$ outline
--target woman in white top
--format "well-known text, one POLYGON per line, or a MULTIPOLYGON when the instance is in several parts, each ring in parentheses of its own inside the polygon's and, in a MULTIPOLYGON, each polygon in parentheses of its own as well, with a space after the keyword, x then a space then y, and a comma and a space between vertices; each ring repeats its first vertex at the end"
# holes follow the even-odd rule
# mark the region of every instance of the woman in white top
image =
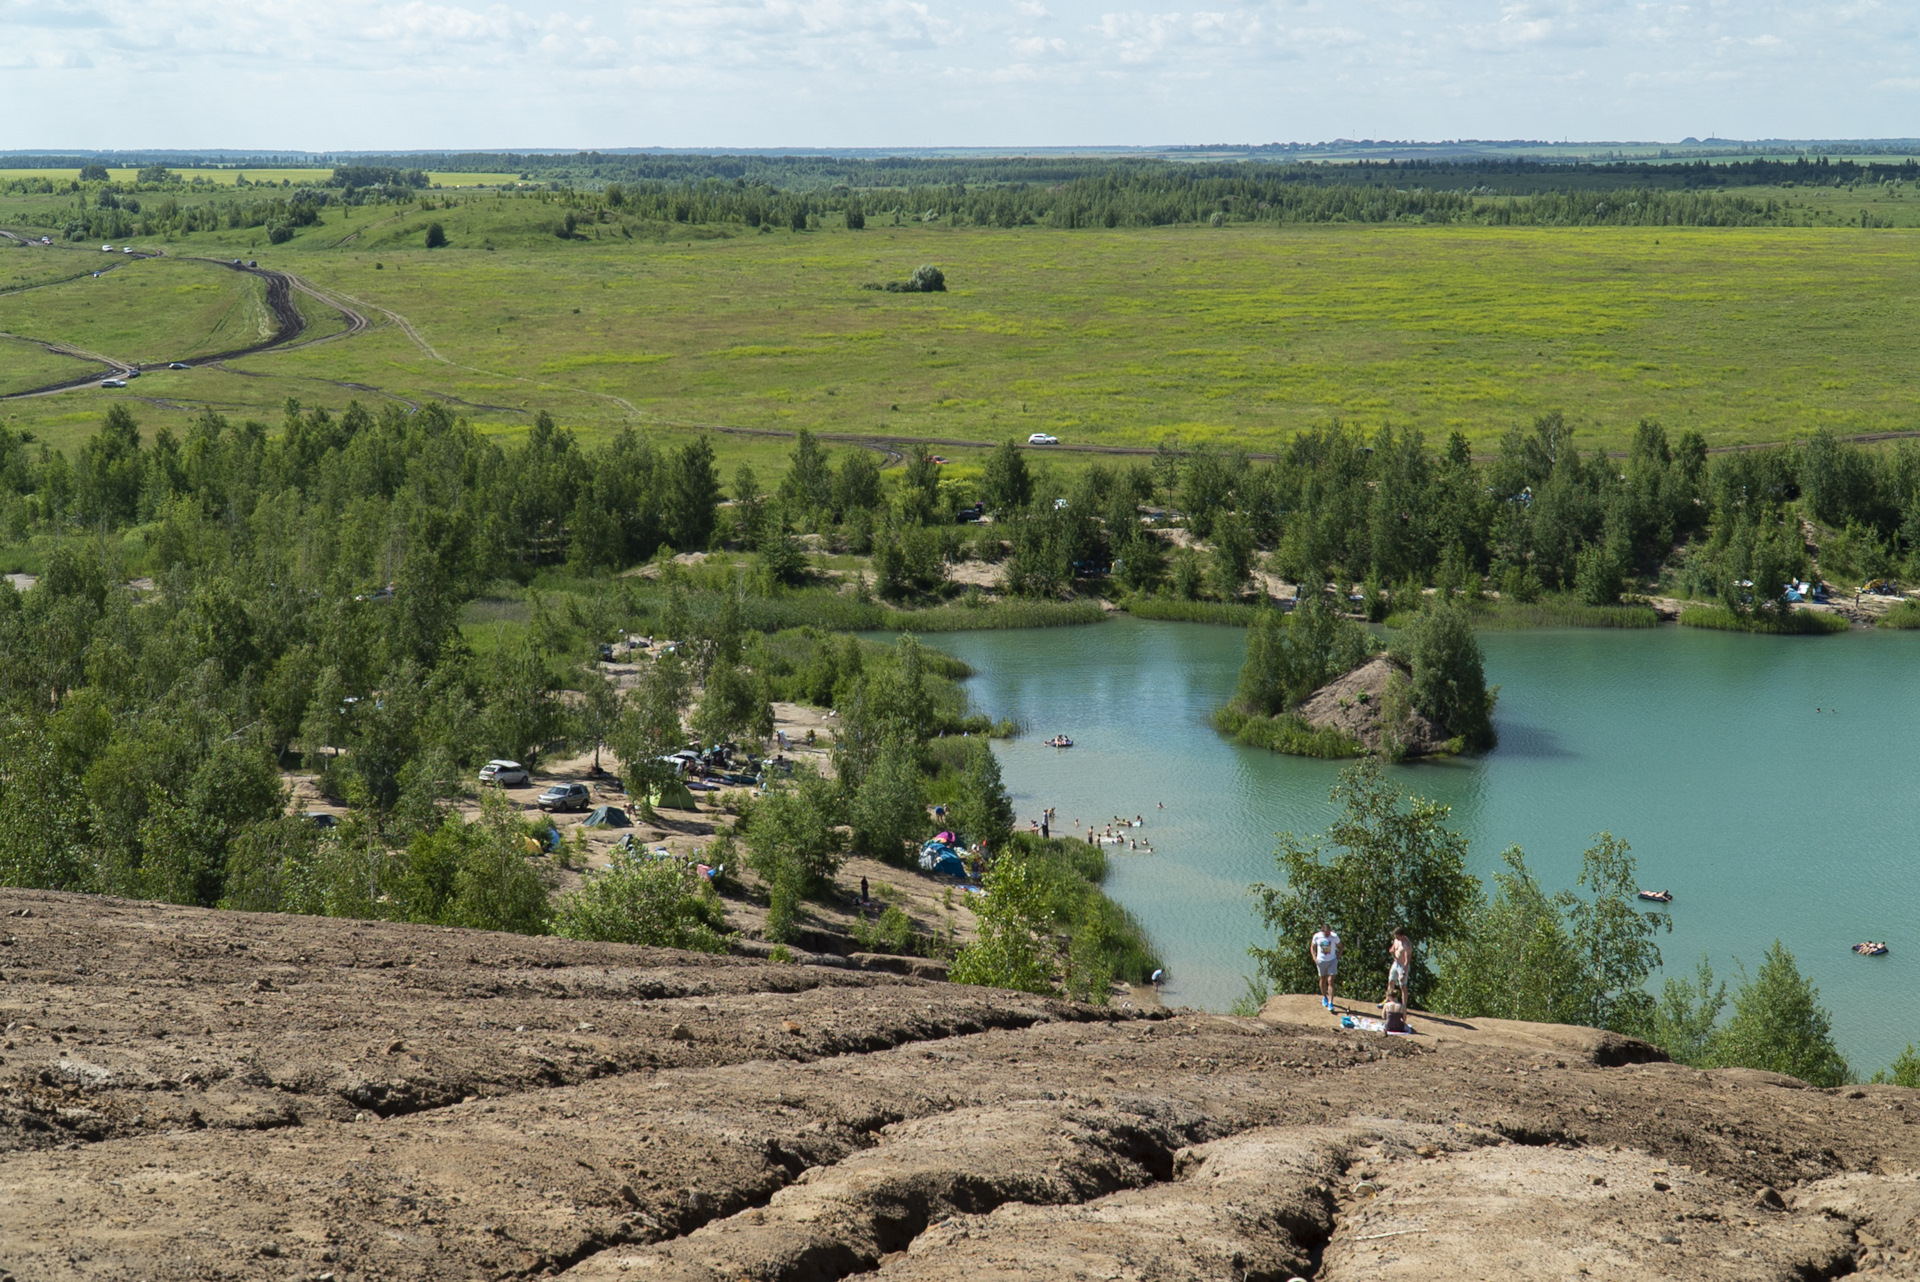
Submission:
POLYGON ((1311 938, 1310 953, 1318 974, 1323 1006, 1331 1012, 1334 1008, 1340 940, 1330 923, 1325 925, 1311 938))

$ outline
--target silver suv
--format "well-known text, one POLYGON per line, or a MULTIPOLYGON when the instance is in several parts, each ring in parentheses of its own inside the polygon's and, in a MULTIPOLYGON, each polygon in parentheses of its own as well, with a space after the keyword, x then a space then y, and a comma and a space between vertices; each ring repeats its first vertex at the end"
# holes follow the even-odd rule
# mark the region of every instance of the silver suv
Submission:
POLYGON ((529 772, 518 762, 502 759, 488 761, 481 769, 478 778, 481 783, 490 783, 506 786, 514 785, 525 786, 530 782, 529 772))
POLYGON ((586 785, 579 783, 566 783, 552 785, 540 794, 536 803, 541 809, 551 811, 574 810, 588 810, 591 806, 590 792, 586 785))

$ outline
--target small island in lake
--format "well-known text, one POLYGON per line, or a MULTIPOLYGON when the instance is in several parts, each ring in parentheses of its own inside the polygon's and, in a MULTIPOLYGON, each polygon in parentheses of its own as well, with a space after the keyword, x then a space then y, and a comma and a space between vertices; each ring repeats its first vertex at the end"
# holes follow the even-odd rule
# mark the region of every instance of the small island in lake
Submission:
POLYGON ((1249 629, 1246 658, 1232 702, 1215 712, 1216 727, 1243 743, 1298 755, 1344 757, 1378 754, 1393 759, 1483 751, 1495 742, 1490 718, 1496 692, 1486 686, 1482 657, 1467 612, 1455 602, 1433 601, 1386 647, 1360 623, 1339 614, 1323 593, 1304 596, 1293 614, 1268 613, 1249 629))

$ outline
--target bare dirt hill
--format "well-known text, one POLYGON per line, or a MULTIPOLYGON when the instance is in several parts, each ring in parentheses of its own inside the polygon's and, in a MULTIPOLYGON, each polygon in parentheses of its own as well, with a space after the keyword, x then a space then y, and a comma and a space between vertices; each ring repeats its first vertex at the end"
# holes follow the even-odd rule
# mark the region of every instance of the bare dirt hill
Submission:
POLYGON ((1820 1091, 1762 1073, 1700 1072, 1659 1062, 1651 1047, 1588 1030, 1416 1017, 1413 1039, 1340 1031, 1312 999, 1277 998, 1258 1019, 1098 1008, 874 972, 386 924, 221 913, 52 894, 0 892, 0 1274, 24 1282, 62 1278, 631 1278, 782 1282, 873 1274, 882 1279, 1690 1278, 1804 1279, 1916 1270, 1920 1094, 1886 1086, 1820 1091))
MULTIPOLYGON (((1365 746, 1370 752, 1382 752, 1388 727, 1386 718, 1389 686, 1397 680, 1404 685, 1410 673, 1404 664, 1381 653, 1315 691, 1298 709, 1298 716, 1315 729, 1336 729, 1365 746)), ((1426 755, 1442 750, 1451 738, 1446 730, 1409 707, 1403 707, 1395 729, 1407 757, 1426 755)))

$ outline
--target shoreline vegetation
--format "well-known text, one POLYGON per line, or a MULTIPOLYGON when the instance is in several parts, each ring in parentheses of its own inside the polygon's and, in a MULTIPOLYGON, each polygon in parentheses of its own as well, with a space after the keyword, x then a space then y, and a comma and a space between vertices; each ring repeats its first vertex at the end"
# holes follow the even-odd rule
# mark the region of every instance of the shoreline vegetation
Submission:
MULTIPOLYGON (((1248 949, 1257 967, 1235 1012, 1254 1014, 1270 992, 1314 993, 1318 982, 1303 941, 1330 925, 1340 937, 1340 982, 1348 992, 1377 993, 1386 987, 1388 947, 1396 929, 1409 930, 1416 944, 1406 981, 1409 1006, 1443 1015, 1579 1025, 1641 1038, 1663 1048, 1675 1062, 1701 1068, 1744 1067, 1784 1074, 1823 1088, 1862 1080, 1835 1047, 1830 1015, 1778 939, 1768 948, 1757 973, 1730 996, 1703 956, 1692 978, 1666 977, 1658 997, 1648 987, 1664 962, 1655 938, 1672 930, 1671 916, 1638 900, 1636 865, 1629 845, 1608 832, 1596 833, 1583 858, 1576 889, 1544 890, 1516 845, 1503 852, 1504 869, 1485 884, 1466 870, 1467 839, 1445 826, 1451 809, 1388 784, 1376 758, 1345 769, 1330 792, 1344 813, 1323 833, 1303 838, 1284 832, 1274 856, 1279 884, 1251 886, 1274 946, 1248 949)), ((1890 1067, 1870 1080, 1920 1087, 1920 1058, 1910 1044, 1890 1067)))
POLYGON ((1824 636, 1847 632, 1851 625, 1847 619, 1837 615, 1801 610, 1788 610, 1738 613, 1723 606, 1702 605, 1683 607, 1678 618, 1679 626, 1774 635, 1824 636))

